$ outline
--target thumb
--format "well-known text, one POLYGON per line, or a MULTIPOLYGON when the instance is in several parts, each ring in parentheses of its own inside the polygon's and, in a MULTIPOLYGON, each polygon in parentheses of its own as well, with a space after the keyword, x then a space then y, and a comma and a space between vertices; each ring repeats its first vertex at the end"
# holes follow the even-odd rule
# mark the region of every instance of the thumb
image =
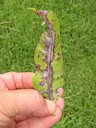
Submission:
POLYGON ((33 89, 28 89, 24 90, 25 89, 21 90, 7 91, 1 91, 0 94, 0 121, 7 122, 11 120, 9 119, 11 119, 17 115, 24 115, 33 114, 37 116, 46 116, 52 114, 55 110, 55 105, 52 101, 46 100, 41 96, 41 94, 33 89))

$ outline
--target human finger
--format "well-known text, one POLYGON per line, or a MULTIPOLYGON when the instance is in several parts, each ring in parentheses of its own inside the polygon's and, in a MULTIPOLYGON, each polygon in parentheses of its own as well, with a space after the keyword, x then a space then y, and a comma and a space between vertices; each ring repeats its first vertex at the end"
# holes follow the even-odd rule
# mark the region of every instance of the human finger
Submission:
POLYGON ((52 114, 54 111, 55 113, 55 104, 51 101, 47 100, 47 101, 39 94, 41 93, 39 93, 33 89, 29 90, 31 89, 27 89, 25 90, 6 91, 1 91, 0 94, 0 120, 6 123, 3 123, 5 126, 7 121, 7 124, 10 123, 10 120, 17 115, 26 115, 34 113, 38 116, 42 116, 42 117, 52 114), (6 115, 8 116, 5 116, 6 115))
POLYGON ((52 115, 47 117, 39 118, 35 118, 37 117, 33 118, 34 117, 31 118, 18 123, 16 126, 16 128, 49 128, 59 121, 62 115, 62 111, 58 106, 56 109, 56 116, 52 116, 52 115))
POLYGON ((33 88, 32 79, 34 75, 34 73, 28 72, 17 73, 15 72, 7 72, 9 73, 0 74, 0 90, 7 90, 7 89, 11 90, 20 89, 24 89, 33 88))
MULTIPOLYGON (((39 116, 38 117, 37 112, 34 112, 34 114, 33 113, 25 116, 26 115, 20 115, 16 116, 15 120, 16 120, 17 123, 25 120, 29 118, 32 118, 33 116, 33 114, 36 118, 36 114, 38 118, 39 116)), ((56 100, 56 107, 59 107, 62 111, 64 108, 64 100, 60 97, 59 97, 57 102, 56 100)), ((54 114, 55 114, 55 113, 54 112, 54 114)))

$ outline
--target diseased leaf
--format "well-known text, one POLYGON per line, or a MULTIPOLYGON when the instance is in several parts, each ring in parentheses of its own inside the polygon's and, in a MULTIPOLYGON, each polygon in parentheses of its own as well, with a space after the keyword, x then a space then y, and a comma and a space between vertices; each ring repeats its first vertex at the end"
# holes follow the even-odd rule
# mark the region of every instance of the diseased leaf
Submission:
POLYGON ((60 29, 59 20, 54 12, 50 11, 45 11, 37 10, 33 8, 30 8, 32 11, 42 17, 48 28, 48 32, 44 32, 41 36, 40 41, 37 46, 35 52, 34 60, 35 60, 36 67, 36 71, 35 75, 33 79, 34 88, 40 92, 43 96, 51 100, 55 101, 58 97, 58 89, 64 85, 63 74, 63 60, 61 51, 60 36, 60 29))

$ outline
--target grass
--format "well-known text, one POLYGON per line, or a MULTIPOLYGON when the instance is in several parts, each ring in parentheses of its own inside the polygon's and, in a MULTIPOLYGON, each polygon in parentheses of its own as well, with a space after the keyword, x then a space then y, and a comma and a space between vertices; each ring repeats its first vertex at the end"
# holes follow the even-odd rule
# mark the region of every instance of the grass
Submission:
POLYGON ((64 60, 65 86, 64 84, 65 96, 64 95, 65 100, 65 107, 62 118, 59 123, 58 123, 52 128, 96 128, 96 1, 94 0, 41 0, 13 0, 0 0, 0 73, 11 71, 35 71, 34 61, 33 56, 34 58, 34 52, 36 44, 39 40, 42 30, 40 25, 41 21, 38 16, 30 13, 26 8, 31 6, 40 9, 47 9, 52 10, 57 13, 60 20, 61 30, 61 37, 62 49, 64 60))

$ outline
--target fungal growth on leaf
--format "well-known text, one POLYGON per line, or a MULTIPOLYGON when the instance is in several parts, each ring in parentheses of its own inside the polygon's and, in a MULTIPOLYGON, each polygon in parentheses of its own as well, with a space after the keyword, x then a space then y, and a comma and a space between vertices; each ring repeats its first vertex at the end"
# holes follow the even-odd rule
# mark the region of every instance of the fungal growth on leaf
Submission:
POLYGON ((61 49, 60 38, 60 31, 59 20, 54 12, 50 11, 47 11, 37 10, 34 8, 28 8, 31 10, 36 14, 42 17, 44 22, 43 24, 46 24, 48 28, 48 30, 47 32, 43 32, 40 39, 39 43, 37 45, 35 52, 34 58, 36 66, 36 72, 33 79, 34 88, 40 92, 44 97, 53 101, 55 101, 58 97, 58 89, 62 87, 63 87, 64 82, 63 77, 63 61, 61 49))

